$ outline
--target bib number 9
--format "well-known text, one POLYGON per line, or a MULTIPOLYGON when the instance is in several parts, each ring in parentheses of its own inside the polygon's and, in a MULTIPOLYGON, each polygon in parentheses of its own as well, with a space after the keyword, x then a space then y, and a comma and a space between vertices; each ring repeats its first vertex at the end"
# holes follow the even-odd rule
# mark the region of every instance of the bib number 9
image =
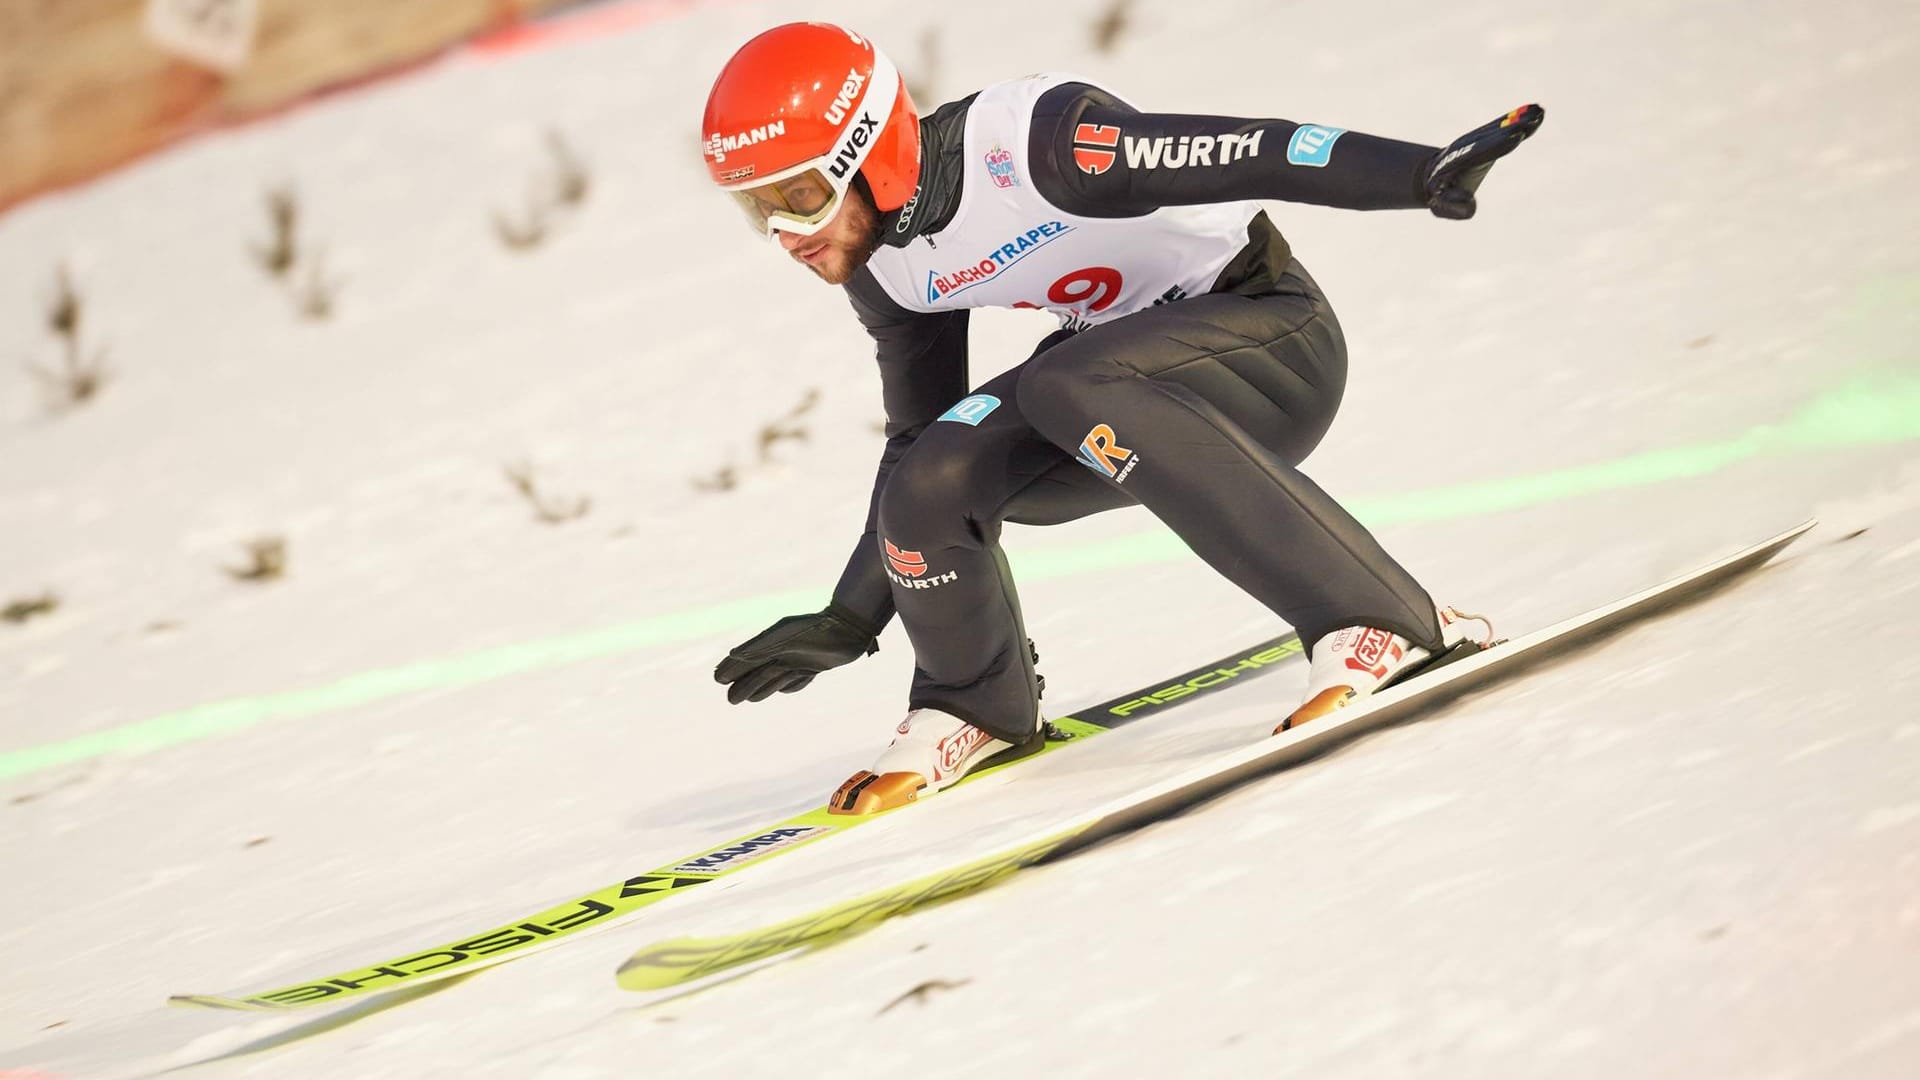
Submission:
POLYGON ((1123 280, 1121 272, 1115 268, 1095 266, 1073 271, 1055 281, 1047 290, 1047 299, 1056 305, 1071 307, 1084 303, 1086 313, 1098 313, 1110 306, 1120 296, 1123 280))

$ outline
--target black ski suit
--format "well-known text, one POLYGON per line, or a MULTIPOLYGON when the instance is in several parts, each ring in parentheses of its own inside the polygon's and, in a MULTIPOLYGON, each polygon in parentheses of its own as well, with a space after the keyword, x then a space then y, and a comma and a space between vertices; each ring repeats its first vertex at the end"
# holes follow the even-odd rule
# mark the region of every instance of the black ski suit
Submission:
MULTIPOLYGON (((1247 224, 1245 243, 1203 295, 1177 296, 1096 326, 1070 326, 1043 339, 1029 360, 976 388, 968 385, 965 311, 908 311, 865 269, 846 287, 854 308, 878 345, 888 434, 865 532, 834 591, 834 602, 880 628, 897 611, 914 646, 916 665, 908 705, 945 710, 1005 740, 1023 740, 1038 725, 1038 688, 1015 589, 998 543, 1002 521, 1049 525, 1136 502, 1148 508, 1211 566, 1297 628, 1306 642, 1353 623, 1390 629, 1431 650, 1440 642, 1432 598, 1341 506, 1297 470, 1334 420, 1346 379, 1345 339, 1327 301, 1263 212, 1247 224)), ((1416 208, 1427 204, 1420 177, 1437 148, 1341 131, 1332 154, 1318 153, 1322 129, 1283 121, 1141 113, 1087 83, 1066 83, 1045 92, 1034 107, 1023 180, 1052 205, 1081 218, 1139 218, 1161 208, 1261 197, 1356 209, 1416 208), (1268 153, 1200 162, 1198 146, 1257 134, 1268 153), (1128 137, 1093 168, 1075 137, 1090 124, 1128 137), (1174 147, 1189 161, 1214 167, 1169 167, 1174 147), (1157 169, 1143 156, 1157 147, 1168 152, 1157 169)), ((923 175, 913 203, 882 220, 886 245, 941 244, 968 182, 983 182, 966 144, 968 97, 922 119, 923 175)))

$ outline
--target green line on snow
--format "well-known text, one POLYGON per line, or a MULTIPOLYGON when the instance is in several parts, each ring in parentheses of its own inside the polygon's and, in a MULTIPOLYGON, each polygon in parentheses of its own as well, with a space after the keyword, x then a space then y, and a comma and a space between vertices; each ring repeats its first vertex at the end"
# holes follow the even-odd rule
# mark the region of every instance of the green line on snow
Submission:
MULTIPOLYGON (((1702 477, 1766 455, 1833 450, 1920 440, 1920 381, 1891 379, 1854 382, 1824 395, 1783 424, 1760 426, 1729 440, 1654 450, 1599 463, 1501 479, 1468 482, 1391 495, 1345 500, 1346 507, 1371 528, 1445 521, 1537 506, 1609 491, 1702 477)), ((1071 551, 1024 555, 1012 560, 1022 579, 1040 579, 1189 557, 1187 546, 1169 532, 1158 530, 1079 547, 1071 551)))
MULTIPOLYGON (((110 754, 140 754, 277 721, 325 714, 416 692, 457 688, 703 637, 758 628, 770 619, 820 603, 818 590, 781 592, 654 616, 603 629, 489 649, 455 657, 369 671, 317 687, 195 706, 71 739, 0 754, 0 780, 110 754)), ((1920 440, 1920 380, 1885 379, 1854 382, 1820 397, 1783 424, 1758 427, 1729 440, 1668 448, 1589 465, 1350 501, 1354 514, 1373 528, 1476 516, 1563 501, 1595 493, 1705 476, 1755 458, 1920 440)), ((1170 533, 1158 530, 1055 552, 1026 554, 1013 560, 1023 580, 1043 580, 1186 558, 1189 550, 1170 533)))
POLYGON ((414 692, 456 688, 734 630, 743 625, 756 625, 820 601, 816 590, 771 594, 642 619, 607 628, 488 649, 455 657, 367 671, 319 687, 205 704, 71 739, 0 755, 0 780, 110 753, 138 754, 249 728, 266 722, 313 716, 372 703, 414 692))
POLYGON ((1821 397, 1783 424, 1758 427, 1727 441, 1655 450, 1602 463, 1501 480, 1469 483, 1379 499, 1355 501, 1352 511, 1371 525, 1380 526, 1457 518, 1533 506, 1607 491, 1704 476, 1760 456, 1884 444, 1920 439, 1920 382, 1885 381, 1852 383, 1821 397))

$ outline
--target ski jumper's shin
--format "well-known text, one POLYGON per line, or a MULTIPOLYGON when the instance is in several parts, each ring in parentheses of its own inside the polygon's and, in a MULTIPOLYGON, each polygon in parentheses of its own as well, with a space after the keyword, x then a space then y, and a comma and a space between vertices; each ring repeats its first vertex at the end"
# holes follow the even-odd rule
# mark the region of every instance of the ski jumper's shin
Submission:
POLYGON ((908 704, 945 710, 1005 739, 1024 739, 1038 724, 1038 688, 1015 589, 998 543, 1001 522, 1049 524, 1136 502, 1148 508, 1209 565, 1295 627, 1307 643, 1347 624, 1386 628, 1432 650, 1441 638, 1433 604, 1425 591, 1346 510, 1296 469, 1330 428, 1344 389, 1347 361, 1341 329, 1320 291, 1295 262, 1272 294, 1209 294, 1154 307, 1077 333, 1060 332, 1043 341, 1033 357, 976 390, 999 404, 931 424, 895 467, 880 498, 881 538, 897 610, 916 651, 916 669, 908 704))

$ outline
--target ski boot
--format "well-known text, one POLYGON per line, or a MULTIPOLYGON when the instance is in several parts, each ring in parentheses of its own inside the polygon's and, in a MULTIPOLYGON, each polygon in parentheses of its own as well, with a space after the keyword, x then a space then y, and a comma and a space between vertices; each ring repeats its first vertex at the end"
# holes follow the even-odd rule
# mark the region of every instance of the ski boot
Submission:
POLYGON ((1274 731, 1276 735, 1339 710, 1356 699, 1377 692, 1414 675, 1481 651, 1493 644, 1493 628, 1489 619, 1449 607, 1438 610, 1442 633, 1442 648, 1436 655, 1389 631, 1361 626, 1345 627, 1322 637, 1313 648, 1307 688, 1303 701, 1274 731), (1479 623, 1480 631, 1470 633, 1464 624, 1479 623))
POLYGON ((839 787, 829 800, 828 812, 840 815, 866 815, 894 809, 949 787, 977 769, 1022 757, 1044 748, 1051 725, 1041 724, 1035 734, 1018 743, 1010 743, 945 712, 925 708, 912 710, 897 728, 895 738, 870 769, 858 772, 839 787))

